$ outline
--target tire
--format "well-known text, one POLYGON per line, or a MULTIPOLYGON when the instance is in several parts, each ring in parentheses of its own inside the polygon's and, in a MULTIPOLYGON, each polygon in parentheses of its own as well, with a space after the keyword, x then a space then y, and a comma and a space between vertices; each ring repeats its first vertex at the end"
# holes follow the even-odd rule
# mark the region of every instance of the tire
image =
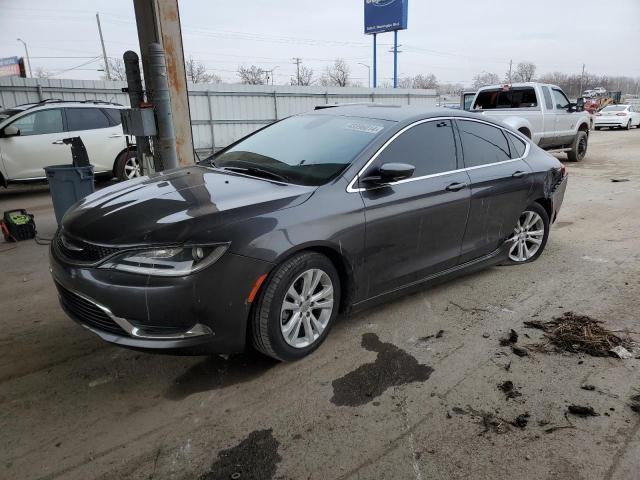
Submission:
POLYGON ((296 254, 274 269, 265 282, 251 315, 251 334, 254 348, 266 355, 281 361, 290 361, 299 359, 309 354, 319 347, 328 334, 338 313, 340 302, 340 278, 334 265, 327 257, 319 253, 306 251, 296 254), (309 299, 328 291, 332 292, 321 297, 323 308, 314 309, 313 304, 309 304, 309 299), (315 282, 316 287, 305 296, 306 289, 315 282), (291 293, 293 289, 301 301, 296 301, 291 293), (331 308, 327 307, 331 301, 331 308))
POLYGON ((631 120, 629 120, 627 124, 624 128, 626 130, 630 130, 631 126, 631 120))
POLYGON ((569 161, 576 162, 581 161, 585 156, 587 152, 588 144, 588 136, 586 132, 579 130, 576 135, 573 142, 571 151, 567 152, 567 156, 569 161))
POLYGON ((509 256, 507 264, 512 265, 518 265, 533 262, 540 256, 545 249, 549 234, 550 226, 549 217, 546 211, 540 204, 536 202, 528 206, 520 216, 512 234, 507 241, 510 245, 508 254, 509 256), (533 232, 539 232, 542 226, 542 233, 531 234, 533 232), (534 247, 538 248, 534 251, 530 252, 534 247), (523 245, 522 250, 520 245, 523 245))
POLYGON ((119 180, 129 180, 138 177, 142 175, 142 168, 137 158, 136 149, 131 149, 123 152, 118 156, 115 162, 114 173, 115 177, 119 180))

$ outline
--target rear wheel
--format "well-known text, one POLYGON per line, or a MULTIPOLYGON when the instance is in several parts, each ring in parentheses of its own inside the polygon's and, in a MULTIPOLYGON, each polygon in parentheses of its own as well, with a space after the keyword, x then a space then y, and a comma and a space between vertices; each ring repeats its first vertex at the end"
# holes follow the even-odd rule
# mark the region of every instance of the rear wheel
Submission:
POLYGON ((624 130, 630 130, 631 126, 631 120, 629 120, 624 128, 626 129, 624 130))
POLYGON ((543 252, 547 242, 549 233, 549 218, 545 209, 539 203, 533 203, 521 214, 512 234, 507 241, 509 245, 509 264, 521 264, 535 261, 543 252))
POLYGON ((114 171, 116 177, 120 180, 127 180, 138 177, 142 175, 142 168, 135 149, 131 149, 121 153, 116 159, 114 171))
POLYGON ((587 151, 588 143, 588 137, 586 132, 579 130, 574 139, 571 149, 567 154, 568 160, 573 162, 577 162, 582 160, 585 156, 587 151))
POLYGON ((313 252, 303 252, 293 256, 275 269, 270 275, 262 290, 252 316, 252 340, 255 348, 266 355, 282 361, 296 360, 310 354, 324 341, 338 313, 340 297, 340 281, 339 276, 332 262, 326 256, 313 252))

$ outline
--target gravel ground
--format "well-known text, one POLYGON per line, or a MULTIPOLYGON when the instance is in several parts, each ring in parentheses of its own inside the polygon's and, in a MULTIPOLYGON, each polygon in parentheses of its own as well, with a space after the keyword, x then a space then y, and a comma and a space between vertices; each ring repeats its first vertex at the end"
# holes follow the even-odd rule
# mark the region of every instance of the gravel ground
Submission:
MULTIPOLYGON (((47 248, 30 241, 14 245, 0 243, 0 473, 3 479, 259 479, 477 478, 586 479, 638 478, 640 466, 640 360, 530 351, 522 358, 498 341, 514 329, 519 335, 516 347, 538 342, 543 332, 524 328, 524 320, 547 321, 568 311, 600 319, 608 329, 639 331, 640 291, 640 130, 593 132, 588 157, 580 164, 568 164, 570 179, 563 207, 544 254, 537 262, 519 267, 494 267, 338 321, 326 343, 313 356, 293 364, 278 364, 252 353, 228 357, 188 357, 140 353, 110 346, 66 318, 59 307, 47 267, 47 248), (591 406, 598 415, 582 417, 567 413, 569 405, 591 406)), ((54 220, 46 186, 0 191, 0 211, 23 206, 35 214, 42 237, 52 236, 54 220)))

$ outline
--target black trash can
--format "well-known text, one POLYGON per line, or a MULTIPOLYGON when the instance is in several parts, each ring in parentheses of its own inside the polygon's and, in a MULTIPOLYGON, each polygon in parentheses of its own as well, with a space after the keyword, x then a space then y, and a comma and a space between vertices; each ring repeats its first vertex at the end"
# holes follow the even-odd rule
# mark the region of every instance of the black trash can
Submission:
POLYGON ((74 204, 85 197, 94 192, 94 174, 92 165, 76 167, 72 165, 53 165, 44 168, 49 184, 57 223, 59 224, 67 210, 74 204))

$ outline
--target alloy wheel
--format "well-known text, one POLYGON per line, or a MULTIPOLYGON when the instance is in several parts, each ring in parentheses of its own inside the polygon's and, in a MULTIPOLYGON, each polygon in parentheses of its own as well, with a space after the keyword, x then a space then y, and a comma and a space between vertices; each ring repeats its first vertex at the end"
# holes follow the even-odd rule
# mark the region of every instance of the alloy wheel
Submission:
POLYGON ((509 257, 511 261, 522 263, 534 257, 540 248, 545 234, 545 226, 542 218, 537 212, 526 210, 520 217, 512 235, 507 241, 511 243, 509 250, 509 257))
POLYGON ((124 166, 124 172, 127 178, 130 179, 138 177, 141 175, 141 169, 140 164, 137 157, 133 156, 128 158, 124 166))
POLYGON ((300 274, 292 283, 286 293, 281 307, 280 322, 281 332, 286 343, 295 348, 305 348, 317 341, 329 323, 334 307, 334 294, 332 281, 328 274, 320 269, 309 269, 300 274))

